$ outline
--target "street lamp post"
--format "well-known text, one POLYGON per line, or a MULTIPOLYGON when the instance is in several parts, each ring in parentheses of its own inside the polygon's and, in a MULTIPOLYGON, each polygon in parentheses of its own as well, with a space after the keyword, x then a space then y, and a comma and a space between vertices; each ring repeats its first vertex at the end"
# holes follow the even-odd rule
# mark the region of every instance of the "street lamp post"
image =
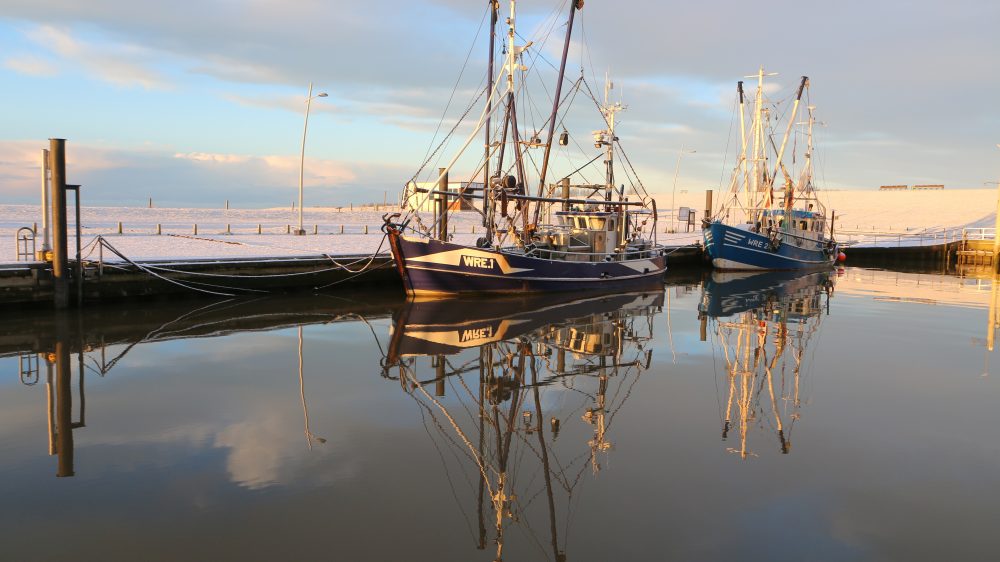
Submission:
POLYGON ((303 227, 303 192, 304 162, 305 148, 309 114, 311 106, 311 100, 315 97, 327 97, 328 93, 322 92, 314 96, 312 95, 313 85, 310 81, 306 102, 306 108, 300 159, 299 190, 298 206, 299 206, 298 228, 295 232, 296 235, 305 235, 305 231, 303 227))
POLYGON ((671 211, 674 228, 676 228, 677 216, 677 211, 675 207, 675 201, 676 187, 681 160, 684 154, 691 154, 696 153, 696 150, 685 150, 683 145, 678 153, 678 157, 675 169, 675 173, 673 183, 671 203, 671 211))
MULTIPOLYGON (((1000 261, 1000 183, 998 183, 997 207, 996 212, 994 234, 993 259, 993 271, 997 272, 999 264, 996 262, 1000 261)), ((996 144, 997 148, 1000 149, 1000 144, 996 144)))

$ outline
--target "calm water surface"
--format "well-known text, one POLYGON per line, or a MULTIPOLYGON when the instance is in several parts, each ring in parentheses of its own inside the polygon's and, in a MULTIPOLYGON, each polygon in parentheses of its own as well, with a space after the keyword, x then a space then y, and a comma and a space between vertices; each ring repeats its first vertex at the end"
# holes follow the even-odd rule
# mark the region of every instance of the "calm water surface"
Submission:
POLYGON ((570 560, 996 560, 1000 514, 1000 388, 989 331, 993 283, 949 276, 850 269, 832 274, 674 277, 663 291, 590 297, 405 303, 396 293, 104 307, 79 315, 6 313, 0 337, 0 556, 7 560, 570 560))

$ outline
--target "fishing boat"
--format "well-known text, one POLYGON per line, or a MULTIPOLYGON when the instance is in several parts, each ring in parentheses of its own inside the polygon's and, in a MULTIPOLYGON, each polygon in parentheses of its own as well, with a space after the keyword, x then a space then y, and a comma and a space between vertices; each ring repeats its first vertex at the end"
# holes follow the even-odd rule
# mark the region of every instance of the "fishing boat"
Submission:
POLYGON ((485 97, 479 117, 462 146, 449 162, 428 177, 429 158, 402 190, 401 212, 384 215, 384 230, 405 289, 412 296, 628 289, 662 276, 666 268, 666 251, 656 240, 656 205, 629 163, 616 134, 616 114, 625 109, 621 101, 612 101, 613 84, 606 79, 603 100, 599 100, 582 74, 563 95, 575 13, 583 8, 583 0, 570 0, 560 64, 554 85, 539 84, 543 96, 553 92, 550 112, 542 125, 529 128, 536 113, 519 114, 519 107, 532 108, 542 105, 531 99, 533 89, 526 87, 529 76, 539 83, 545 40, 559 26, 555 17, 547 30, 540 30, 538 46, 533 40, 522 43, 516 25, 516 0, 510 0, 499 73, 494 73, 500 1, 489 2, 489 57, 485 89, 478 90, 465 116, 485 97), (600 129, 592 131, 593 150, 573 141, 578 152, 571 152, 569 126, 578 116, 569 117, 575 99, 597 105, 600 129), (455 240, 447 219, 461 207, 478 214, 483 228, 482 237, 464 244, 455 240), (461 160, 469 170, 453 190, 449 178, 461 160), (484 136, 484 153, 467 155, 469 147, 481 132, 484 136), (616 165, 621 160, 625 165, 622 177, 616 176, 616 165), (555 143, 557 123, 563 128, 555 143), (433 211, 428 219, 420 215, 429 209, 433 211), (567 160, 557 166, 557 156, 567 160))
POLYGON ((793 427, 801 417, 801 408, 806 401, 802 396, 802 375, 807 372, 808 346, 819 330, 824 310, 829 314, 829 301, 834 289, 833 272, 813 271, 794 274, 787 272, 714 272, 711 279, 706 282, 699 310, 702 340, 707 340, 709 332, 726 365, 725 399, 719 398, 722 440, 726 441, 735 430, 739 444, 726 449, 746 460, 757 455, 751 447, 751 435, 754 431, 773 432, 780 454, 791 452, 793 427))
POLYGON ((529 295, 517 298, 410 300, 394 316, 390 343, 381 375, 401 388, 414 402, 443 467, 439 475, 447 480, 458 510, 468 518, 476 550, 489 551, 490 560, 521 559, 564 561, 571 558, 569 541, 572 513, 591 478, 582 478, 588 472, 598 477, 613 451, 616 415, 623 410, 641 376, 651 367, 654 318, 662 311, 664 294, 661 286, 656 291, 592 295, 567 300, 558 295, 529 295), (470 315, 456 314, 465 305, 479 305, 464 308, 470 315))
MULTIPOLYGON (((826 209, 817 196, 813 180, 813 146, 814 106, 807 104, 808 118, 806 122, 804 162, 796 180, 794 171, 783 160, 795 127, 804 91, 808 95, 809 79, 803 76, 797 90, 779 149, 775 142, 778 125, 775 106, 764 96, 764 79, 766 75, 762 66, 757 75, 757 85, 749 132, 746 126, 746 106, 742 80, 737 87, 741 142, 741 151, 731 178, 727 198, 716 213, 702 222, 705 250, 714 267, 723 270, 795 270, 829 267, 835 263, 840 251, 834 236, 834 213, 827 216, 826 209)), ((792 145, 792 159, 794 163, 798 139, 797 133, 792 145)))

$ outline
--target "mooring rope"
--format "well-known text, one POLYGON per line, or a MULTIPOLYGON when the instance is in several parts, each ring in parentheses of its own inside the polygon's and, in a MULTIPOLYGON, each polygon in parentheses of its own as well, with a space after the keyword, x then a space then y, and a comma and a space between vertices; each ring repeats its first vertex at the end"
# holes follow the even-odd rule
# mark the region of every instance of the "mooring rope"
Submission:
POLYGON ((181 274, 191 276, 228 279, 266 279, 299 277, 307 275, 316 275, 336 271, 344 271, 351 274, 347 277, 321 286, 312 287, 315 291, 354 279, 366 273, 387 267, 389 263, 375 267, 371 267, 382 251, 387 237, 384 235, 377 249, 370 255, 345 263, 339 261, 327 253, 321 254, 332 263, 334 267, 318 269, 309 271, 280 274, 238 275, 191 271, 138 262, 128 257, 100 235, 94 241, 108 249, 111 253, 138 270, 158 279, 190 290, 218 296, 232 297, 239 296, 235 293, 221 292, 226 291, 261 293, 269 293, 273 292, 268 290, 209 283, 189 280, 181 281, 164 275, 158 272, 181 274), (357 269, 351 268, 362 263, 361 267, 357 269))

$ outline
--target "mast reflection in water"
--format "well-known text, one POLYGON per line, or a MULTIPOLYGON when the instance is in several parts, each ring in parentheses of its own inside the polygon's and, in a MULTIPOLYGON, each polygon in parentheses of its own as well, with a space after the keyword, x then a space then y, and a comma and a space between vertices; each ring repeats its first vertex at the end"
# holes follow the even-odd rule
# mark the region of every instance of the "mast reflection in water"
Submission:
POLYGON ((494 546, 497 560, 502 560, 505 534, 512 527, 524 532, 554 560, 566 560, 565 530, 571 517, 575 494, 588 471, 597 476, 612 446, 611 430, 616 413, 624 406, 642 373, 651 366, 654 316, 662 310, 663 292, 655 292, 592 297, 553 304, 553 296, 516 300, 450 300, 409 303, 394 316, 392 338, 383 376, 395 380, 420 406, 430 436, 440 456, 460 510, 476 522, 475 545, 481 551, 494 546))
POLYGON ((739 444, 727 449, 745 459, 757 455, 748 444, 751 429, 774 434, 781 454, 788 454, 792 446, 792 430, 801 413, 803 403, 801 379, 807 349, 819 330, 824 310, 829 314, 829 300, 833 293, 834 275, 826 271, 807 274, 790 272, 750 273, 713 272, 710 280, 705 283, 699 311, 702 341, 707 341, 710 323, 715 356, 723 358, 726 368, 725 398, 720 398, 723 440, 727 440, 735 429, 739 444))

